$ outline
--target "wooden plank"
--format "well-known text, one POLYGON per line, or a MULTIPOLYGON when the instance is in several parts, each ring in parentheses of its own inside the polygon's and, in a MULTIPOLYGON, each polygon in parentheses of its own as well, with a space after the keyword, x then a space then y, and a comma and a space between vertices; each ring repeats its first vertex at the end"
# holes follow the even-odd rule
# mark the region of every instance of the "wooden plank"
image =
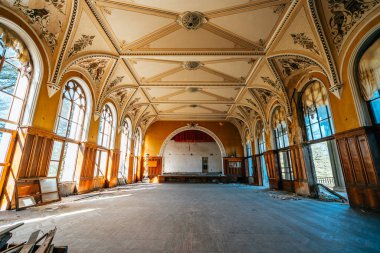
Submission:
POLYGON ((38 231, 33 232, 30 236, 28 241, 27 242, 23 247, 20 252, 21 253, 28 253, 32 252, 36 243, 38 236, 40 232, 40 230, 36 230, 38 231))
POLYGON ((57 228, 53 228, 55 229, 49 231, 43 243, 35 252, 36 253, 44 253, 48 252, 49 248, 54 237, 56 232, 57 228))

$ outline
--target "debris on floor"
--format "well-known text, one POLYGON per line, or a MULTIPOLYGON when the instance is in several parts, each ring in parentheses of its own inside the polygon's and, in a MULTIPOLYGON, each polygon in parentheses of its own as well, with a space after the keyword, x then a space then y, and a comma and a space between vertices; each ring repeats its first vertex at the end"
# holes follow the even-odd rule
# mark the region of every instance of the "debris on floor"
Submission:
POLYGON ((19 223, 0 231, 0 253, 68 253, 68 246, 55 246, 52 242, 54 238, 57 229, 55 228, 46 233, 39 230, 34 231, 30 236, 28 240, 20 243, 8 243, 12 236, 12 231, 22 226, 25 223, 19 223), (42 233, 42 237, 38 238, 40 233, 42 233))
POLYGON ((285 200, 300 200, 303 198, 293 193, 282 192, 278 191, 269 191, 269 196, 276 199, 285 200))

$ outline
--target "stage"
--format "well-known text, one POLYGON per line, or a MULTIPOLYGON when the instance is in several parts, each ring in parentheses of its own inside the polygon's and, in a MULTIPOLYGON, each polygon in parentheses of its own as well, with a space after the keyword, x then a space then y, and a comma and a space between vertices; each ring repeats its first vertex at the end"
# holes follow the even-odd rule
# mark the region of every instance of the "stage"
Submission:
POLYGON ((159 183, 236 183, 240 181, 238 177, 229 175, 224 175, 220 173, 164 173, 163 175, 159 175, 158 178, 159 183))

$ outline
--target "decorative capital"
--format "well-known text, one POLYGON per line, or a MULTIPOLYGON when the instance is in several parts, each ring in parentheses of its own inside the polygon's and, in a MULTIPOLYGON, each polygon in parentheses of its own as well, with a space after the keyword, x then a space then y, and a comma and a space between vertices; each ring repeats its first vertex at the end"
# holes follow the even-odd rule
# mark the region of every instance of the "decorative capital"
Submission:
POLYGON ((330 92, 332 92, 339 100, 341 97, 341 96, 343 89, 343 84, 336 84, 334 85, 329 88, 330 92))
POLYGON ((49 82, 48 84, 47 82, 47 89, 49 98, 50 98, 56 93, 60 90, 60 86, 59 86, 54 83, 49 82))
POLYGON ((97 121, 101 115, 101 112, 97 111, 95 111, 94 114, 94 120, 97 121))

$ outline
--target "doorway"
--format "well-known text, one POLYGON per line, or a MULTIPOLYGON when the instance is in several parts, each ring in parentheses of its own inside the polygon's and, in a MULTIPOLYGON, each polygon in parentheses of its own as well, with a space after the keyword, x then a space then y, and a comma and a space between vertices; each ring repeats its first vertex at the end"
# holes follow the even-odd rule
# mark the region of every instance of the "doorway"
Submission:
POLYGON ((208 157, 202 157, 202 173, 208 173, 208 157))
POLYGON ((341 192, 345 191, 343 176, 341 171, 339 162, 338 158, 337 149, 334 140, 328 140, 326 141, 318 142, 310 144, 310 154, 313 167, 317 183, 322 184, 335 191, 339 191, 341 192))

